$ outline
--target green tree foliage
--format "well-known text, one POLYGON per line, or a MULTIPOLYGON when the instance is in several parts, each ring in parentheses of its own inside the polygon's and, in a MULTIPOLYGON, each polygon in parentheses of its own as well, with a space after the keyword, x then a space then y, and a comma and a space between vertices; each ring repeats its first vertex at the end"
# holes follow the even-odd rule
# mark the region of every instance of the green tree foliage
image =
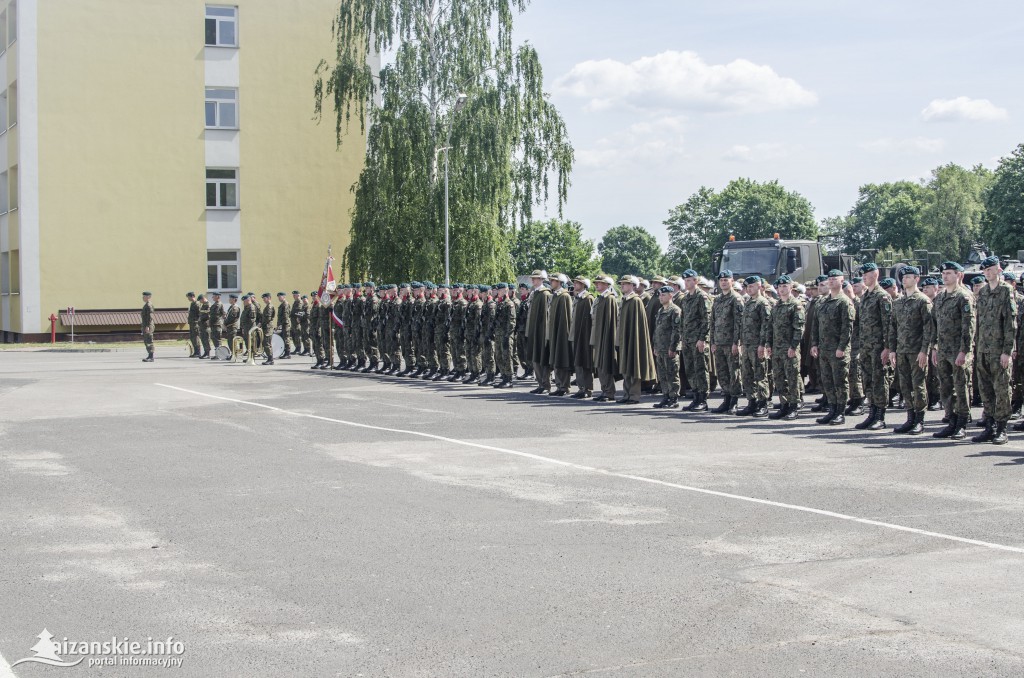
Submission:
POLYGON ((873 248, 892 247, 898 249, 915 247, 922 239, 923 233, 922 216, 925 200, 925 188, 909 180, 879 184, 866 184, 860 187, 857 201, 850 213, 854 220, 852 231, 853 242, 848 242, 843 252, 857 254, 861 248, 873 248))
POLYGON ((982 221, 981 233, 988 245, 996 252, 1015 257, 1018 250, 1024 249, 1024 144, 1020 144, 1010 155, 1001 159, 985 197, 986 212, 982 221))
POLYGON ((857 236, 855 224, 855 219, 851 216, 838 216, 822 218, 819 230, 820 232, 819 241, 828 254, 846 253, 857 253, 862 248, 856 242, 857 236), (850 248, 850 243, 853 243, 853 248, 850 248))
POLYGON ((518 275, 527 274, 536 269, 563 272, 570 276, 584 275, 592 278, 600 270, 600 261, 595 258, 595 241, 583 237, 581 225, 577 222, 552 219, 547 221, 534 221, 527 224, 517 232, 511 253, 514 270, 518 275))
POLYGON ((776 181, 761 183, 745 178, 732 180, 720 193, 703 186, 683 204, 672 209, 666 223, 669 235, 669 249, 667 258, 673 270, 690 267, 690 261, 696 270, 709 272, 712 253, 718 250, 732 234, 739 240, 770 238, 777 232, 784 238, 799 239, 815 239, 819 233, 811 204, 799 193, 788 191, 776 181))
POLYGON ((501 279, 513 274, 509 252, 516 227, 529 221, 532 208, 553 198, 561 211, 568 189, 574 153, 562 118, 543 91, 543 75, 537 52, 527 44, 515 46, 512 37, 514 15, 524 10, 529 0, 341 0, 332 26, 336 52, 331 63, 321 61, 314 86, 315 112, 321 118, 325 107, 332 109, 339 146, 354 119, 362 126, 368 118, 366 165, 356 184, 350 243, 344 261, 348 276, 396 280, 439 278, 443 273, 444 151, 450 134, 450 178, 451 268, 453 277, 474 280, 501 279), (394 63, 383 67, 377 85, 365 56, 373 52, 395 52, 394 63), (456 111, 454 104, 461 92, 468 95, 464 110, 456 111), (366 108, 379 92, 381 105, 366 108))
POLYGON ((981 238, 981 224, 985 211, 984 198, 986 189, 992 178, 992 172, 979 165, 969 169, 952 163, 935 168, 926 186, 925 203, 923 214, 924 234, 924 245, 931 251, 935 251, 960 261, 965 260, 972 243, 981 238))
POLYGON ((663 258, 660 246, 654 236, 641 226, 622 225, 610 229, 606 232, 598 246, 601 259, 601 270, 609 275, 618 276, 630 274, 635 275, 648 276, 661 273, 663 258))

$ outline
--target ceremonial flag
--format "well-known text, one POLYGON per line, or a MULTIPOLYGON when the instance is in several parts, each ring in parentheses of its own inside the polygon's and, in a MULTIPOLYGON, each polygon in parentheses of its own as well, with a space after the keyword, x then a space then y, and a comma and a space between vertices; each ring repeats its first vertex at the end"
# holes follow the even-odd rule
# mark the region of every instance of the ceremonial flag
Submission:
POLYGON ((332 266, 333 257, 331 256, 329 247, 328 255, 323 272, 321 282, 317 292, 322 304, 330 304, 330 294, 336 290, 337 285, 334 276, 332 266))

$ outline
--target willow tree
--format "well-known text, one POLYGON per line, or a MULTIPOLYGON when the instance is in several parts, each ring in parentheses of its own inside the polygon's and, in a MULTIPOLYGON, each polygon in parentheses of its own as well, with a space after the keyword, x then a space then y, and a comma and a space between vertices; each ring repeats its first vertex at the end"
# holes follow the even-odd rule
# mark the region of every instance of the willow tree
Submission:
POLYGON ((561 215, 574 155, 562 118, 543 91, 543 73, 537 52, 529 44, 513 45, 513 17, 527 8, 528 0, 341 0, 332 28, 337 51, 332 63, 322 61, 316 72, 315 107, 318 119, 327 107, 333 109, 338 145, 353 124, 368 125, 366 163, 356 184, 350 243, 345 256, 349 277, 369 276, 391 280, 443 278, 444 248, 444 148, 450 155, 451 272, 453 279, 488 280, 505 279, 513 273, 509 252, 515 229, 530 220, 533 207, 554 200, 561 215), (365 56, 372 53, 394 54, 394 60, 381 68, 377 83, 365 56), (455 107, 460 94, 468 95, 460 111, 455 107))

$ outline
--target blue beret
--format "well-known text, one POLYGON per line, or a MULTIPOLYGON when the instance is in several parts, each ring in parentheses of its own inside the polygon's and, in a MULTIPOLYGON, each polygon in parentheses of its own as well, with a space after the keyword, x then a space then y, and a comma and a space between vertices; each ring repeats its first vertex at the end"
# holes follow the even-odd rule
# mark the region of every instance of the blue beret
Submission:
POLYGON ((761 282, 761 278, 756 275, 751 275, 746 278, 744 282, 747 285, 755 284, 761 282))
POLYGON ((667 285, 659 288, 658 291, 659 294, 667 293, 675 295, 675 289, 672 287, 667 285))
POLYGON ((886 278, 882 279, 879 283, 879 285, 884 288, 890 288, 896 286, 896 281, 892 278, 886 278))
POLYGON ((940 270, 944 271, 947 270, 952 270, 960 272, 965 271, 962 265, 956 262, 950 261, 945 261, 940 266, 940 270))
POLYGON ((819 284, 828 280, 828 276, 824 275, 820 275, 815 278, 815 284, 819 284))
POLYGON ((920 271, 917 267, 913 266, 908 266, 903 268, 900 272, 900 276, 901 278, 906 275, 913 275, 920 276, 920 271))
POLYGON ((1010 271, 1004 271, 1003 276, 1004 280, 1008 281, 1017 282, 1017 275, 1010 271))
POLYGON ((844 274, 843 272, 837 269, 832 269, 828 272, 827 277, 830 278, 842 277, 844 274))
POLYGON ((682 279, 692 278, 696 278, 700 276, 695 270, 691 269, 686 269, 682 274, 682 279))
POLYGON ((864 273, 872 271, 877 271, 878 267, 876 263, 872 262, 864 263, 860 268, 861 272, 864 273))
POLYGON ((999 261, 998 257, 994 256, 989 256, 982 261, 980 265, 982 269, 986 269, 992 266, 998 265, 999 261))
POLYGON ((727 269, 722 269, 718 276, 719 279, 728 278, 732 278, 733 274, 731 270, 727 269))

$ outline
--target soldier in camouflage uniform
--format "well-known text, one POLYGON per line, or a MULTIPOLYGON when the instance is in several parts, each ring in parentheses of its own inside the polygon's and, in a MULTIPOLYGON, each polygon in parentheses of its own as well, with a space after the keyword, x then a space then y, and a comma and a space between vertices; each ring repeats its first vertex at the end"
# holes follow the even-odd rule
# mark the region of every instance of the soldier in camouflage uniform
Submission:
POLYGON ((741 348, 740 362, 743 389, 748 400, 747 406, 737 411, 738 416, 766 417, 768 413, 769 386, 768 381, 768 363, 764 350, 771 320, 771 305, 764 294, 761 278, 755 275, 745 278, 745 284, 749 300, 745 302, 742 313, 740 338, 741 348))
POLYGON ((325 363, 325 357, 319 329, 321 307, 318 296, 315 292, 312 294, 313 300, 308 315, 308 322, 313 331, 311 333, 312 353, 317 360, 311 369, 318 369, 325 363))
POLYGON ((429 379, 436 374, 438 366, 436 347, 434 343, 434 325, 437 302, 436 293, 436 284, 427 281, 424 288, 424 301, 421 311, 419 334, 421 350, 421 358, 424 370, 420 378, 429 379))
POLYGON ((681 300, 682 317, 681 322, 681 338, 682 358, 684 365, 683 371, 694 392, 693 399, 683 410, 697 412, 707 411, 707 397, 710 387, 711 358, 710 354, 711 318, 713 303, 712 297, 697 285, 699 275, 694 269, 688 269, 683 272, 682 281, 686 291, 681 300))
POLYGON ((400 336, 401 350, 404 361, 404 369, 396 375, 403 377, 410 375, 416 368, 415 339, 413 320, 413 303, 414 299, 412 295, 413 285, 419 285, 418 281, 411 283, 402 283, 399 288, 400 308, 400 336))
POLYGON ((859 318, 861 302, 861 297, 855 292, 855 288, 863 288, 863 277, 856 277, 850 282, 845 282, 843 290, 853 303, 855 316, 851 342, 850 385, 850 400, 844 414, 848 416, 860 416, 864 413, 863 404, 865 399, 863 389, 861 360, 860 356, 861 350, 861 344, 859 328, 859 318))
POLYGON ((864 390, 867 395, 870 407, 868 417, 854 427, 863 430, 880 430, 886 427, 885 414, 889 404, 889 386, 891 378, 891 372, 887 361, 882 360, 882 353, 885 347, 892 311, 892 298, 879 284, 879 271, 876 263, 870 262, 861 267, 865 288, 857 318, 864 390))
POLYGON ((939 379, 940 397, 945 407, 947 426, 932 435, 936 438, 964 439, 970 418, 970 406, 969 385, 976 329, 976 318, 973 295, 963 284, 963 267, 955 262, 947 261, 941 265, 944 291, 936 296, 933 306, 933 319, 935 324, 934 343, 931 349, 931 363, 939 379))
POLYGON ((475 382, 480 377, 481 365, 480 352, 481 348, 480 337, 480 324, 484 304, 480 297, 481 287, 487 286, 471 286, 466 287, 469 295, 463 330, 467 353, 468 373, 461 383, 467 384, 475 382))
POLYGON ((277 313, 272 303, 272 298, 270 292, 265 292, 262 296, 264 307, 260 312, 259 321, 264 337, 263 350, 264 360, 262 365, 274 365, 274 355, 272 345, 272 338, 277 322, 277 313))
POLYGON ((198 298, 199 308, 199 319, 198 326, 199 336, 203 350, 200 359, 209 359, 210 343, 209 318, 210 308, 209 303, 205 295, 200 294, 198 298))
POLYGON ((244 342, 246 353, 249 353, 249 347, 250 333, 252 329, 258 323, 257 314, 255 307, 255 300, 247 294, 242 297, 243 307, 240 314, 240 331, 244 342))
POLYGON ((437 357, 437 369, 431 380, 440 381, 448 377, 451 370, 451 335, 452 313, 452 302, 448 285, 444 284, 438 286, 439 295, 434 308, 434 320, 433 333, 434 351, 437 357))
POLYGON ((143 306, 141 310, 141 330, 145 347, 147 352, 147 357, 141 360, 144 362, 154 362, 154 350, 155 319, 153 306, 151 302, 151 293, 147 291, 142 292, 143 300, 143 306))
POLYGON ((216 349, 220 347, 223 330, 224 315, 225 313, 223 305, 221 302, 221 295, 218 291, 211 294, 213 300, 210 305, 209 316, 210 340, 213 353, 210 360, 218 360, 216 353, 216 349))
POLYGON ((792 279, 787 275, 783 275, 775 283, 780 298, 778 303, 773 307, 764 342, 765 356, 771 360, 773 378, 776 392, 779 396, 781 406, 779 410, 768 415, 770 419, 793 420, 797 418, 798 404, 800 400, 800 383, 802 379, 800 371, 801 351, 801 343, 804 335, 805 315, 803 304, 792 295, 792 279))
POLYGON ((413 299, 410 310, 411 314, 415 364, 414 369, 408 376, 418 379, 427 369, 427 360, 428 346, 423 336, 423 326, 426 307, 426 284, 415 281, 412 285, 412 293, 413 299))
POLYGON ((516 351, 519 363, 523 369, 522 379, 528 378, 532 375, 533 369, 528 353, 528 346, 526 334, 526 326, 530 311, 530 296, 529 287, 524 283, 520 283, 517 289, 519 298, 516 319, 515 339, 516 351))
POLYGON ((397 375, 402 368, 402 345, 401 340, 402 332, 404 299, 399 294, 399 287, 392 283, 388 291, 389 299, 385 332, 388 339, 390 367, 385 373, 389 375, 397 375))
POLYGON ((380 354, 378 342, 378 327, 380 300, 376 292, 376 285, 372 282, 367 282, 363 284, 364 295, 361 302, 362 312, 360 324, 360 337, 361 355, 365 355, 367 365, 361 369, 361 373, 370 373, 378 368, 380 360, 380 354))
POLYGON ((452 358, 453 372, 445 379, 450 382, 458 381, 465 377, 467 368, 466 344, 464 334, 464 327, 468 303, 465 297, 465 285, 456 282, 452 287, 453 297, 450 329, 449 334, 452 351, 452 358))
MULTIPOLYGON (((342 331, 331 331, 334 324, 332 317, 336 303, 329 299, 325 305, 321 300, 321 309, 319 323, 317 330, 320 334, 322 349, 325 355, 325 361, 321 365, 319 369, 323 370, 332 369, 340 369, 341 361, 337 366, 333 365, 333 359, 337 356, 333 347, 335 346, 334 340, 342 331)), ((333 294, 328 296, 340 297, 343 290, 339 287, 333 294)))
MULTIPOLYGON (((511 356, 513 380, 515 379, 521 366, 520 353, 520 349, 518 341, 518 332, 514 329, 512 335, 512 344, 513 348, 511 356)), ((507 298, 512 302, 514 309, 514 320, 517 325, 519 314, 521 303, 520 298, 516 293, 516 288, 515 283, 509 282, 507 285, 507 298)))
POLYGON ((718 275, 720 292, 714 299, 711 314, 712 340, 711 351, 714 357, 718 380, 724 397, 721 405, 712 411, 718 414, 735 414, 741 390, 741 384, 739 360, 739 344, 742 327, 743 299, 733 288, 733 276, 731 270, 723 269, 718 275))
POLYGON ((196 301, 194 292, 189 291, 185 296, 189 301, 189 307, 187 319, 189 328, 189 344, 192 350, 190 357, 195 358, 200 358, 201 354, 200 348, 199 329, 199 322, 200 314, 199 305, 196 301))
POLYGON ((663 396, 661 401, 652 407, 660 409, 665 408, 673 409, 678 407, 679 385, 679 356, 681 340, 680 329, 681 311, 673 302, 675 291, 672 287, 665 285, 658 289, 658 301, 661 307, 655 316, 655 324, 652 339, 652 349, 661 390, 663 396))
POLYGON ((1010 382, 1012 357, 1015 347, 1017 327, 1017 305, 1013 288, 1003 280, 998 257, 992 256, 983 260, 981 264, 987 283, 977 295, 976 302, 978 325, 976 353, 977 374, 984 408, 985 432, 972 438, 973 442, 990 442, 999 446, 1009 441, 1006 430, 1012 411, 1010 382))
POLYGON ((925 295, 916 288, 921 274, 916 267, 909 266, 903 270, 902 280, 905 294, 893 304, 892 317, 883 358, 887 358, 896 370, 907 409, 907 421, 894 429, 894 433, 923 434, 923 423, 927 404, 926 369, 929 349, 933 341, 932 334, 933 328, 931 303, 925 295))
POLYGON ((239 325, 241 314, 241 310, 238 304, 239 295, 235 293, 229 294, 229 305, 226 311, 223 326, 223 338, 228 348, 233 352, 234 350, 234 338, 239 334, 239 325))
POLYGON ((277 311, 277 331, 280 335, 284 344, 284 354, 281 359, 290 359, 291 355, 289 344, 289 337, 291 334, 291 322, 290 309, 284 292, 279 292, 277 296, 279 304, 277 311))
POLYGON ((829 293, 819 304, 816 318, 817 330, 810 354, 819 360, 822 386, 828 406, 828 414, 814 421, 819 424, 840 425, 845 423, 844 411, 849 397, 849 371, 854 315, 853 304, 842 291, 843 273, 834 269, 829 272, 827 281, 829 293))
POLYGON ((492 328, 494 337, 496 368, 501 378, 499 382, 494 384, 494 388, 511 388, 514 371, 512 359, 516 317, 516 310, 515 305, 510 297, 514 292, 507 283, 499 283, 495 286, 497 291, 496 310, 492 328))
MULTIPOLYGON (((311 308, 310 298, 304 294, 301 298, 302 306, 302 314, 300 317, 300 332, 303 349, 303 355, 309 356, 313 355, 312 344, 312 338, 310 330, 310 320, 309 315, 311 308)), ((314 291, 311 295, 316 296, 314 291)))
POLYGON ((357 294, 361 289, 361 283, 352 283, 339 288, 330 310, 341 320, 343 327, 338 327, 328 313, 326 328, 333 340, 334 351, 338 360, 337 365, 331 366, 331 370, 358 369, 358 348, 359 326, 357 308, 357 294))
POLYGON ((493 327, 497 306, 490 287, 485 290, 481 290, 484 294, 482 298, 483 306, 481 313, 480 352, 481 370, 481 377, 478 385, 492 385, 495 378, 494 335, 493 327))
MULTIPOLYGON (((1016 343, 1016 349, 1013 355, 1011 381, 1012 385, 1011 412, 1011 420, 1017 419, 1021 417, 1022 406, 1024 406, 1024 360, 1022 338, 1022 324, 1024 324, 1024 296, 1021 292, 1020 281, 1015 273, 1004 270, 1003 275, 1006 282, 1014 288, 1014 296, 1017 308, 1017 321, 1018 335, 1016 343)), ((1024 430, 1020 425, 1016 425, 1013 430, 1024 430)))
MULTIPOLYGON (((296 355, 303 355, 304 345, 301 328, 304 311, 302 306, 301 295, 297 290, 293 290, 292 294, 293 300, 289 310, 290 328, 290 338, 296 355)), ((289 338, 285 338, 286 344, 289 338)))

